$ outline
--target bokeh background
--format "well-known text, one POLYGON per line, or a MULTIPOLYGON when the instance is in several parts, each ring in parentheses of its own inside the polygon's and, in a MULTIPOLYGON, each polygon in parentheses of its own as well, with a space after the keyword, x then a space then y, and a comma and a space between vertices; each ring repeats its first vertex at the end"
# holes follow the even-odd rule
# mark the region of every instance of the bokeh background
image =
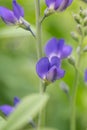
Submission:
MULTIPOLYGON (((18 96, 20 98, 24 97, 26 95, 33 93, 38 93, 39 91, 39 79, 36 73, 35 66, 37 61, 36 50, 36 45, 35 40, 31 35, 30 33, 16 27, 8 27, 0 18, 0 105, 5 104, 13 104, 13 100, 14 96, 18 96)), ((47 93, 49 93, 50 97, 49 101, 46 108, 46 118, 45 125, 48 127, 52 127, 56 128, 60 130, 69 130, 70 118, 70 105, 71 103, 64 92, 60 89, 59 85, 62 80, 68 84, 70 92, 70 96, 71 95, 74 78, 74 70, 72 66, 66 60, 63 61, 63 65, 62 67, 66 70, 66 74, 64 78, 61 80, 57 81, 51 85, 47 88, 47 93)), ((76 59, 76 52, 77 44, 71 37, 70 32, 75 30, 76 28, 76 24, 72 16, 73 12, 78 14, 80 7, 87 8, 87 4, 79 0, 74 0, 71 6, 65 11, 61 13, 56 14, 46 18, 42 25, 42 38, 43 48, 46 43, 51 37, 64 38, 65 38, 66 42, 71 45, 73 46, 73 54, 72 54, 76 59)), ((87 58, 86 53, 85 53, 82 58, 82 62, 80 72, 81 76, 80 74, 79 86, 77 98, 77 130, 86 130, 87 128, 87 87, 84 82, 84 69, 87 68, 87 62, 86 58, 87 58)), ((33 29, 35 32, 35 7, 34 0, 16 0, 23 6, 25 13, 25 19, 29 21, 30 22, 33 29)), ((4 6, 8 8, 12 9, 12 0, 0 0, 0 5, 4 6)), ((43 17, 43 13, 46 6, 44 0, 41 0, 41 14, 43 17)), ((84 45, 87 44, 87 40, 85 38, 84 45)), ((43 54, 44 56, 44 52, 43 50, 43 54)))

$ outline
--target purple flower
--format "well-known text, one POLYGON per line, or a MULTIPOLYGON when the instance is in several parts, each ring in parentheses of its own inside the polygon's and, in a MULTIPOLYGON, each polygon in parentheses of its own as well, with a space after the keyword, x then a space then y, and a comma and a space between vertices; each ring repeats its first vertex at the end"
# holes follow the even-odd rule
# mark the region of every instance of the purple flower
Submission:
POLYGON ((65 71, 60 68, 60 59, 58 57, 54 56, 54 58, 53 56, 49 62, 49 59, 46 57, 44 57, 39 60, 36 65, 36 71, 39 77, 45 81, 51 82, 55 82, 54 81, 63 77, 64 77, 65 71))
POLYGON ((20 101, 20 99, 18 97, 14 97, 14 106, 6 105, 4 105, 0 106, 0 112, 1 110, 3 114, 7 116, 8 116, 12 113, 10 112, 13 112, 16 106, 20 101))
POLYGON ((34 37, 35 37, 35 35, 32 30, 31 31, 30 25, 24 18, 24 11, 22 7, 15 1, 17 0, 13 0, 12 2, 13 10, 10 10, 2 6, 0 6, 0 16, 5 23, 9 25, 10 25, 12 24, 17 25, 22 28, 31 32, 34 37))
POLYGON ((55 56, 59 58, 59 59, 63 59, 68 57, 71 53, 72 51, 72 47, 71 46, 66 44, 64 40, 65 39, 59 39, 59 40, 55 38, 51 38, 53 39, 50 39, 47 43, 45 47, 45 52, 46 56, 50 59, 49 60, 53 57, 55 56))
POLYGON ((22 7, 15 1, 17 0, 13 0, 12 4, 13 8, 13 10, 12 11, 4 7, 0 6, 0 16, 5 23, 8 24, 15 24, 20 23, 20 20, 23 16, 24 18, 24 11, 22 7))
POLYGON ((84 80, 86 84, 87 82, 87 68, 84 73, 84 80))
POLYGON ((58 11, 62 11, 68 7, 72 2, 72 0, 45 0, 47 6, 49 11, 51 10, 58 11))

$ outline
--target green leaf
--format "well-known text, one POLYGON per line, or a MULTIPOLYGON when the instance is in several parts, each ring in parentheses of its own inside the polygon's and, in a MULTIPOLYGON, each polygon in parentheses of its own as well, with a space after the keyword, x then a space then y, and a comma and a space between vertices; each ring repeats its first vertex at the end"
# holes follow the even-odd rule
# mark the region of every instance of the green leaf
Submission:
POLYGON ((2 128, 5 124, 6 123, 5 119, 0 116, 0 130, 2 130, 2 128))
POLYGON ((32 95, 25 97, 20 103, 17 107, 15 111, 8 117, 8 120, 6 124, 3 128, 2 130, 18 130, 27 124, 29 120, 32 116, 33 119, 38 113, 46 104, 48 100, 48 96, 46 95, 42 95, 38 94, 40 95, 36 94, 32 94, 32 95))

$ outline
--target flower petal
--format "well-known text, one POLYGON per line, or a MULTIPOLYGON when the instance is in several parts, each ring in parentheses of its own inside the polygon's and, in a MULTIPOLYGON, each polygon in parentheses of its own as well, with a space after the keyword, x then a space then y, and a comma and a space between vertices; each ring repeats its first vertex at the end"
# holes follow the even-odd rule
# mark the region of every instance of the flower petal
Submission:
POLYGON ((4 114, 4 115, 8 116, 10 113, 11 115, 11 113, 14 109, 14 108, 8 105, 2 105, 4 106, 0 106, 0 112, 1 110, 4 114))
POLYGON ((84 80, 86 84, 87 82, 87 68, 84 73, 84 80))
POLYGON ((57 43, 57 55, 60 59, 61 58, 61 54, 64 46, 64 41, 65 43, 64 39, 59 39, 59 41, 57 43))
POLYGON ((14 97, 14 105, 16 106, 20 101, 21 100, 17 97, 14 97))
POLYGON ((62 60, 63 59, 68 57, 72 52, 72 47, 69 45, 64 45, 61 55, 62 60))
POLYGON ((59 68, 61 64, 61 62, 60 58, 59 58, 55 56, 53 57, 52 57, 50 62, 51 66, 51 67, 55 65, 55 66, 59 68))
POLYGON ((68 5, 69 6, 72 2, 74 0, 69 0, 68 5))
POLYGON ((57 68, 58 67, 55 66, 51 67, 51 68, 48 72, 46 76, 46 79, 51 82, 54 82, 57 78, 57 68))
POLYGON ((10 10, 4 7, 0 6, 0 16, 5 23, 8 24, 15 24, 17 20, 15 16, 14 17, 14 13, 10 10))
POLYGON ((47 6, 50 7, 50 5, 55 3, 56 0, 45 0, 47 6))
POLYGON ((62 0, 57 0, 55 1, 55 5, 54 9, 57 10, 60 6, 62 4, 62 0))
POLYGON ((59 68, 57 70, 57 79, 63 78, 65 74, 65 71, 59 68))
POLYGON ((24 17, 24 11, 22 7, 15 1, 17 0, 13 0, 13 4, 12 2, 13 6, 13 10, 14 14, 17 18, 18 20, 20 17, 24 17))
POLYGON ((47 80, 53 82, 56 80, 61 78, 64 77, 65 73, 65 71, 59 68, 54 65, 48 72, 46 76, 47 80))
POLYGON ((56 56, 58 50, 57 49, 57 44, 58 40, 55 38, 51 38, 53 39, 50 39, 47 43, 45 47, 45 53, 47 57, 51 58, 52 56, 56 56))
POLYGON ((47 57, 44 57, 42 58, 37 62, 36 67, 36 71, 38 75, 41 79, 45 79, 46 78, 46 74, 48 71, 50 67, 50 65, 49 61, 47 57))
POLYGON ((62 0, 62 2, 58 10, 60 11, 64 11, 62 10, 66 9, 67 5, 68 7, 69 0, 62 0))

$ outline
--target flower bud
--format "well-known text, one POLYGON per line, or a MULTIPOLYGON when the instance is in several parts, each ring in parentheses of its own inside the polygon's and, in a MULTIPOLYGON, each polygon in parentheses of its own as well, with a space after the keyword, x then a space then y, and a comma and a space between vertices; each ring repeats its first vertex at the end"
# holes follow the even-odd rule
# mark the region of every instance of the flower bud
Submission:
POLYGON ((77 42, 79 41, 79 39, 77 33, 73 32, 71 32, 71 35, 73 39, 77 42))
POLYGON ((75 67, 75 60, 71 55, 69 58, 68 56, 68 61, 71 65, 75 67))
POLYGON ((84 30, 84 35, 87 36, 87 27, 85 27, 84 30))
POLYGON ((83 19, 85 17, 87 17, 87 9, 84 9, 82 12, 83 19))
POLYGON ((84 20, 84 26, 87 26, 87 17, 85 17, 84 20))
POLYGON ((76 22, 76 23, 81 24, 82 21, 79 15, 77 14, 73 14, 73 17, 76 22))
POLYGON ((60 86, 61 90, 63 90, 64 93, 69 94, 69 89, 68 85, 64 82, 62 82, 64 81, 60 82, 60 86))
POLYGON ((83 49, 83 52, 87 52, 87 47, 86 45, 83 49))
POLYGON ((77 28, 77 32, 81 35, 82 35, 82 28, 80 24, 78 24, 76 28, 77 28))

